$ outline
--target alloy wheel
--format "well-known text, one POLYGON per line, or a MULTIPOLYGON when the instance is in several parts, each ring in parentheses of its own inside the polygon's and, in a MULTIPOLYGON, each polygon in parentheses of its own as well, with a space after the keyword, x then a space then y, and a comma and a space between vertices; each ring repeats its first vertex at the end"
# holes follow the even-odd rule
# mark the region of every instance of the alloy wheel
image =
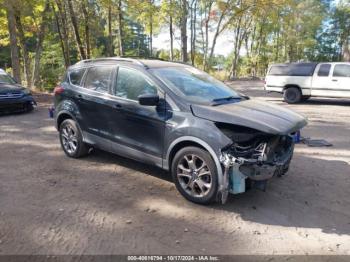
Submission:
POLYGON ((202 197, 206 196, 209 192, 212 186, 212 176, 209 168, 206 162, 200 157, 194 154, 188 154, 183 156, 183 158, 178 162, 177 169, 177 175, 180 186, 190 195, 194 197, 202 197))
POLYGON ((64 126, 61 133, 62 141, 63 146, 66 151, 70 154, 74 154, 76 151, 78 147, 78 135, 77 133, 72 126, 68 124, 69 125, 64 126))

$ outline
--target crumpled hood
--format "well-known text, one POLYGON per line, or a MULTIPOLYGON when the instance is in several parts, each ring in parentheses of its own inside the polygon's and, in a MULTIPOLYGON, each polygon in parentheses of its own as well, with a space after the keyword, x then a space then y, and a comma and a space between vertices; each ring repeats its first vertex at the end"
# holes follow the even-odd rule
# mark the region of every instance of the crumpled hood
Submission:
POLYGON ((19 91, 24 90, 24 87, 21 86, 16 84, 14 85, 10 84, 0 83, 0 93, 6 93, 15 91, 19 91))
POLYGON ((252 128, 266 133, 278 135, 285 135, 299 130, 307 124, 307 120, 299 114, 293 111, 280 106, 269 103, 256 99, 250 99, 248 100, 244 100, 240 102, 225 104, 214 106, 200 105, 192 104, 191 106, 193 114, 198 117, 216 122, 232 124, 252 128))

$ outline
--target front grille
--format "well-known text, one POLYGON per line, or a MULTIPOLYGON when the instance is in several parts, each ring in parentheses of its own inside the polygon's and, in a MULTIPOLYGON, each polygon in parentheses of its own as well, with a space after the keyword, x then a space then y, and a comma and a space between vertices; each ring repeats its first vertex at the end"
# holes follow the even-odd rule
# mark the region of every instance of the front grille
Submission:
POLYGON ((17 99, 23 97, 23 93, 21 92, 10 92, 6 93, 1 93, 0 95, 0 99, 17 99))

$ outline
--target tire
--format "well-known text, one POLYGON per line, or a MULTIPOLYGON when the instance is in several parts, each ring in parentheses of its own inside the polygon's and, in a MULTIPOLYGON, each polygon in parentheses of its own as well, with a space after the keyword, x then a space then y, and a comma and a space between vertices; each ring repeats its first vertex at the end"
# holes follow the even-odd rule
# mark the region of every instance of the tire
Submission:
POLYGON ((171 169, 173 180, 179 192, 189 201, 199 204, 209 204, 215 202, 218 189, 218 177, 215 163, 208 152, 198 147, 185 147, 177 152, 172 162, 171 169))
POLYGON ((284 101, 290 104, 294 104, 300 102, 302 97, 302 95, 300 89, 296 87, 288 87, 290 88, 285 89, 283 95, 284 101))
POLYGON ((75 121, 71 119, 67 119, 63 121, 59 127, 59 134, 61 146, 63 150, 68 157, 75 158, 79 158, 84 156, 88 154, 89 149, 87 145, 83 142, 83 138, 80 129, 75 121))

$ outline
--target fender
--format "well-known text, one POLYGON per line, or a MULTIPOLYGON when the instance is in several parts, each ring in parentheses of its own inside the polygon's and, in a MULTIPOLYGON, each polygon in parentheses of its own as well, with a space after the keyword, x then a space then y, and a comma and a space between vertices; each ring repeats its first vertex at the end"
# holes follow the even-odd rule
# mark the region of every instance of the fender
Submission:
POLYGON ((65 100, 61 102, 56 106, 55 111, 56 112, 60 112, 56 115, 55 116, 55 121, 56 127, 57 129, 58 125, 57 121, 60 115, 65 114, 69 115, 74 121, 78 122, 78 121, 80 114, 79 110, 77 106, 73 101, 69 99, 70 100, 65 100))
POLYGON ((71 119, 72 117, 72 119, 77 122, 77 120, 75 116, 69 111, 65 110, 63 110, 59 112, 60 113, 56 115, 55 120, 56 129, 58 129, 58 120, 61 115, 66 114, 64 115, 69 115, 71 119))

